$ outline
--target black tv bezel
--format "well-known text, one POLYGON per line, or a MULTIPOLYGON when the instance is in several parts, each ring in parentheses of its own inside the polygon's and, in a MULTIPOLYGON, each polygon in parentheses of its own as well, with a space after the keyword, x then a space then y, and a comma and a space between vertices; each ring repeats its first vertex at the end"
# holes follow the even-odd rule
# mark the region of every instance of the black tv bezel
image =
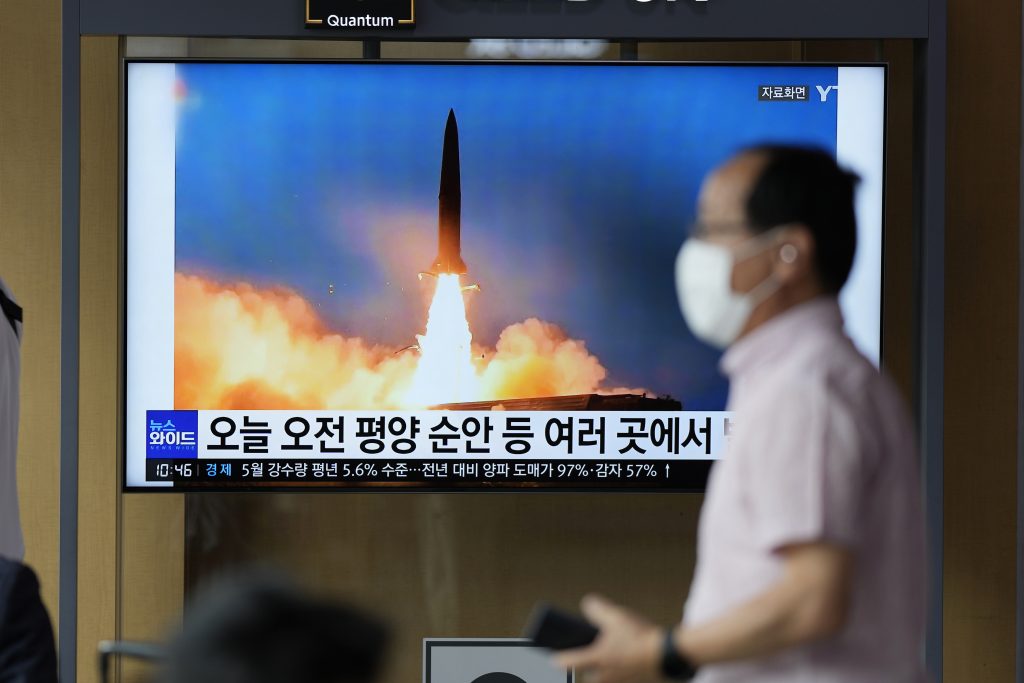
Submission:
MULTIPOLYGON (((121 62, 120 87, 120 168, 119 271, 119 388, 118 439, 121 493, 171 494, 198 493, 340 493, 360 494, 445 493, 471 494, 488 493, 518 494, 527 493, 554 494, 577 493, 650 494, 703 494, 707 487, 707 476, 700 486, 690 488, 570 486, 511 486, 478 484, 454 487, 366 485, 362 486, 291 484, 223 486, 171 485, 128 486, 127 481, 128 460, 127 455, 127 304, 128 100, 128 70, 132 64, 160 63, 179 64, 297 64, 391 65, 498 66, 600 67, 623 68, 648 67, 759 67, 820 68, 865 67, 882 69, 883 89, 881 257, 879 314, 879 363, 883 364, 884 348, 886 199, 887 185, 889 91, 890 83, 888 62, 852 62, 720 61, 563 60, 489 59, 371 59, 210 58, 144 58, 122 57, 121 62)), ((708 463, 708 471, 715 461, 701 461, 708 463)))

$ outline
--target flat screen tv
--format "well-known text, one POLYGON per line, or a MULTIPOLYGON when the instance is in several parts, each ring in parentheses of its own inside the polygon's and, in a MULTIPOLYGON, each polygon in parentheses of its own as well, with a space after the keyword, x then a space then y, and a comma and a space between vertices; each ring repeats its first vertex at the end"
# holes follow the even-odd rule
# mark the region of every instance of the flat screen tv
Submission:
POLYGON ((743 146, 768 141, 823 147, 859 175, 857 259, 841 300, 848 332, 867 356, 879 361, 880 331, 885 70, 883 66, 626 63, 336 62, 207 62, 129 61, 126 65, 125 488, 133 490, 304 489, 365 490, 701 490, 732 429, 718 352, 694 339, 679 313, 673 278, 675 256, 694 216, 699 183, 708 171, 743 146))

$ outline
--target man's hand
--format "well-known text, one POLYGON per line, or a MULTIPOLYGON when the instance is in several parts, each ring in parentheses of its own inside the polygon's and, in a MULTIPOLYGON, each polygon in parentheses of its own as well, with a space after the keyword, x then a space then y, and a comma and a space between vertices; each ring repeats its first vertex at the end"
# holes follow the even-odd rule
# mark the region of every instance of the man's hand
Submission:
POLYGON ((583 615, 601 631, 593 643, 587 647, 566 651, 556 657, 557 664, 565 668, 575 668, 587 675, 587 680, 596 683, 634 683, 654 681, 660 678, 660 665, 664 631, 656 625, 640 616, 599 596, 589 595, 581 601, 583 615))

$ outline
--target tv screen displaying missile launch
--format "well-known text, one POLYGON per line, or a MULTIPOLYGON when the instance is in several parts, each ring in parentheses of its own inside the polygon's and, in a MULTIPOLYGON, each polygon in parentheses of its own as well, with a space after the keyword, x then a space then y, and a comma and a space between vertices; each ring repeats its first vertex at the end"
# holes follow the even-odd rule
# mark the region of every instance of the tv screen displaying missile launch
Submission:
POLYGON ((858 254, 840 301, 848 334, 869 358, 879 362, 885 68, 877 66, 548 63, 132 62, 126 65, 126 336, 125 487, 130 490, 309 489, 356 490, 702 490, 713 461, 726 455, 732 424, 718 350, 698 340, 683 321, 676 291, 675 258, 695 218, 698 191, 706 174, 746 145, 781 142, 823 148, 861 177, 857 198, 858 254))

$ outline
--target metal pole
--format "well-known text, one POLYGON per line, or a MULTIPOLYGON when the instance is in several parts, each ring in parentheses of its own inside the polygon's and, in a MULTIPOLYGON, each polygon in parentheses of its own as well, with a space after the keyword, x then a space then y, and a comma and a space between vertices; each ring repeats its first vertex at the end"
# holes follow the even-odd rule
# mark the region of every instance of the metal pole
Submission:
MULTIPOLYGON (((1015 679, 1017 683, 1024 683, 1024 574, 1024 502, 1024 89, 1022 89, 1021 112, 1021 136, 1022 146, 1018 153, 1020 161, 1020 187, 1018 203, 1019 239, 1018 282, 1018 400, 1017 431, 1017 503, 1016 536, 1016 672, 1015 679)), ((1021 78, 1024 85, 1024 51, 1022 51, 1021 62, 1021 78)), ((1022 40, 1024 40, 1024 16, 1022 16, 1022 40)))
POLYGON ((72 683, 76 680, 77 638, 78 510, 79 293, 80 135, 80 0, 62 0, 61 80, 61 245, 60 458, 59 562, 58 665, 60 681, 72 683))

